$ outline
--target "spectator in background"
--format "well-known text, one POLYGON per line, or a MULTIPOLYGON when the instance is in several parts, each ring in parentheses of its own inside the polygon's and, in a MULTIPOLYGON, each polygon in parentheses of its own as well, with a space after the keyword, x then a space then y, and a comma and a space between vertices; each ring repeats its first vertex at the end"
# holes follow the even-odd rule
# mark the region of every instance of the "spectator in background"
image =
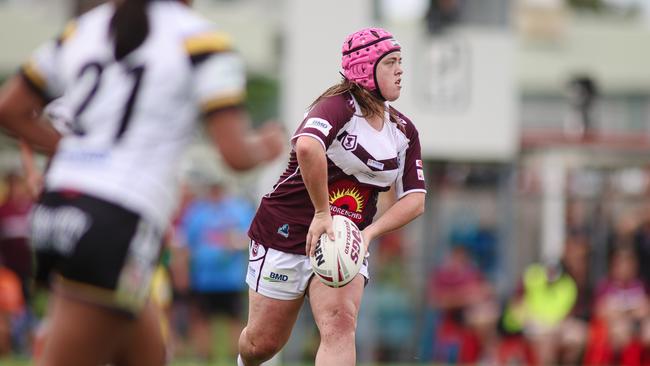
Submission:
POLYGON ((590 251, 588 239, 584 234, 578 233, 569 236, 566 241, 562 259, 562 267, 566 272, 574 281, 577 289, 576 300, 569 314, 562 324, 562 330, 559 335, 559 346, 558 359, 561 364, 573 365, 579 364, 584 352, 587 340, 588 325, 591 318, 593 299, 593 289, 591 283, 589 267, 589 259, 590 251))
POLYGON ((566 90, 567 98, 570 109, 565 122, 565 132, 568 136, 580 138, 585 138, 589 137, 593 134, 595 125, 594 114, 594 109, 599 93, 598 85, 593 77, 586 75, 576 75, 567 83, 566 90))
POLYGON ((606 329, 607 342, 600 342, 603 348, 610 348, 596 353, 591 353, 587 361, 591 364, 626 364, 633 358, 640 362, 641 355, 637 353, 642 344, 647 348, 650 344, 650 305, 647 294, 638 274, 638 269, 634 251, 632 247, 627 245, 614 248, 610 257, 610 264, 608 277, 601 281, 597 289, 595 304, 595 315, 597 319, 606 329))
POLYGON ((8 354, 14 349, 12 347, 17 320, 24 311, 24 301, 21 288, 21 283, 19 277, 10 269, 4 266, 0 257, 0 357, 8 354))
POLYGON ((214 316, 222 315, 226 317, 228 323, 229 357, 233 359, 236 354, 238 336, 243 327, 242 310, 244 309, 243 296, 247 287, 245 279, 248 260, 246 232, 254 215, 254 211, 249 202, 228 194, 221 180, 208 178, 205 187, 205 192, 189 204, 181 223, 181 229, 185 236, 188 251, 190 290, 190 333, 191 341, 202 359, 212 359, 212 321, 214 316))
MULTIPOLYGON (((32 297, 31 285, 32 265, 32 254, 29 245, 29 213, 33 202, 33 198, 28 188, 26 180, 22 176, 15 173, 11 173, 6 176, 7 194, 4 203, 0 204, 0 261, 4 263, 5 268, 13 273, 19 281, 21 292, 21 301, 29 305, 32 297)), ((32 313, 29 306, 24 306, 19 311, 12 314, 11 321, 13 332, 12 337, 14 345, 13 352, 28 353, 32 334, 32 313)))
POLYGON ((495 339, 496 322, 498 317, 498 310, 491 285, 487 282, 479 269, 471 259, 466 247, 460 244, 452 246, 451 252, 438 269, 431 276, 429 286, 429 296, 431 304, 441 311, 441 322, 436 335, 436 348, 434 352, 434 361, 467 363, 477 361, 482 347, 489 351, 494 348, 490 343, 495 339))
POLYGON ((454 223, 450 233, 450 242, 455 243, 462 243, 469 258, 478 268, 479 271, 485 276, 490 277, 494 275, 498 266, 498 257, 497 253, 498 245, 498 238, 494 223, 489 223, 487 218, 479 218, 469 212, 458 212, 458 219, 454 223))
POLYGON ((31 251, 29 245, 29 214, 33 201, 25 181, 22 177, 15 173, 9 173, 5 179, 7 184, 8 189, 6 199, 0 206, 0 257, 7 268, 11 270, 19 277, 21 284, 24 297, 28 302, 30 298, 29 283, 29 279, 32 273, 32 262, 31 251))
POLYGON ((641 223, 635 231, 633 239, 636 253, 637 265, 639 272, 639 277, 644 284, 646 291, 650 292, 650 214, 647 214, 647 216, 641 223))
POLYGON ((173 299, 170 311, 171 330, 173 354, 184 356, 187 354, 187 343, 189 336, 189 317, 190 287, 189 272, 188 268, 189 264, 189 254, 187 248, 187 241, 183 232, 182 225, 182 221, 189 206, 195 199, 195 192, 187 180, 183 180, 180 187, 181 193, 178 207, 173 217, 171 226, 168 232, 168 247, 170 255, 169 270, 173 299))
POLYGON ((544 365, 554 365, 558 360, 558 356, 562 347, 563 337, 571 326, 566 321, 576 302, 578 289, 575 282, 571 276, 563 270, 562 266, 557 263, 550 262, 545 264, 534 263, 526 268, 519 289, 505 311, 503 318, 503 327, 506 332, 512 334, 521 332, 531 345, 534 351, 535 359, 527 362, 544 365))

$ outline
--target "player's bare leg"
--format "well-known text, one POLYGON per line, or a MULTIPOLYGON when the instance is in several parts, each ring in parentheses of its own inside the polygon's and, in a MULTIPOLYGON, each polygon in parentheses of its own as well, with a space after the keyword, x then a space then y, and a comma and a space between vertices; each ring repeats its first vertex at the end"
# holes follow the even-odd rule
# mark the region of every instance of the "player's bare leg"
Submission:
POLYGON ((120 354, 114 363, 117 366, 165 365, 167 354, 161 328, 160 315, 160 310, 157 305, 149 302, 136 321, 134 321, 129 333, 124 336, 126 343, 119 352, 120 354))
POLYGON ((245 366, 257 366, 270 359, 285 345, 288 340, 304 299, 303 297, 293 300, 283 300, 273 299, 259 294, 253 290, 249 290, 249 309, 248 322, 241 334, 239 340, 239 353, 245 366))
POLYGON ((53 304, 50 308, 50 326, 42 357, 38 361, 38 366, 81 366, 105 364, 109 362, 122 343, 121 336, 128 326, 128 320, 123 314, 89 303, 55 293, 53 297, 53 304))
POLYGON ((309 295, 312 311, 319 330, 321 339, 316 358, 315 365, 320 366, 332 365, 343 366, 356 365, 355 333, 357 317, 360 306, 365 280, 362 275, 357 275, 355 279, 344 287, 336 289, 327 286, 317 280, 311 280, 309 287, 309 295))
POLYGON ((65 285, 60 285, 53 295, 49 309, 49 325, 42 357, 38 360, 37 365, 46 366, 77 366, 100 365, 111 363, 122 366, 136 365, 141 366, 161 366, 165 364, 165 353, 157 315, 150 304, 136 320, 112 309, 75 298, 68 294, 74 294, 73 290, 66 290, 65 285))

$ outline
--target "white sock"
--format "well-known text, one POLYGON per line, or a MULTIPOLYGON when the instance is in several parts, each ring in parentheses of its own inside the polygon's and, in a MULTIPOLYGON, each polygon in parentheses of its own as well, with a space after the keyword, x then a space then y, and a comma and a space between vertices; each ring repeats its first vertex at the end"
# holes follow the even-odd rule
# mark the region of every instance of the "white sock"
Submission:
POLYGON ((242 356, 238 354, 237 359, 237 365, 240 366, 245 366, 241 357, 242 356))

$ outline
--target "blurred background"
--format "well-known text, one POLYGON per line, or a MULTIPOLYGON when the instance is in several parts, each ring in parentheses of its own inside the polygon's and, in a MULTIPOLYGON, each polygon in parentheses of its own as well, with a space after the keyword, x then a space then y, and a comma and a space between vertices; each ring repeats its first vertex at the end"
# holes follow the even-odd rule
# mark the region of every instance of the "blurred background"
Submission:
MULTIPOLYGON (((405 70, 402 96, 394 105, 413 120, 420 132, 428 189, 426 213, 412 224, 373 243, 370 262, 371 280, 365 291, 357 332, 358 358, 361 363, 526 364, 650 365, 650 111, 650 0, 274 0, 194 0, 194 7, 233 36, 249 70, 248 103, 255 125, 272 117, 284 122, 291 133, 298 125, 306 108, 322 91, 339 80, 341 40, 361 26, 387 27, 402 44, 405 70)), ((225 169, 199 133, 178 174, 186 182, 173 235, 169 240, 154 293, 166 313, 175 362, 232 364, 233 342, 245 319, 245 231, 261 195, 268 191, 284 168, 285 160, 245 175, 235 175, 225 169), (203 307, 192 300, 195 292, 223 292, 242 300, 240 311, 203 307)), ((0 364, 25 361, 38 353, 47 293, 31 289, 28 280, 31 263, 27 249, 26 221, 31 201, 26 193, 17 144, 0 135, 0 263, 0 364)), ((36 46, 59 33, 68 19, 103 1, 83 0, 0 0, 0 81, 12 75, 36 46)), ((290 340, 275 364, 312 364, 319 337, 306 305, 290 340)), ((381 202, 390 205, 390 195, 381 202)))

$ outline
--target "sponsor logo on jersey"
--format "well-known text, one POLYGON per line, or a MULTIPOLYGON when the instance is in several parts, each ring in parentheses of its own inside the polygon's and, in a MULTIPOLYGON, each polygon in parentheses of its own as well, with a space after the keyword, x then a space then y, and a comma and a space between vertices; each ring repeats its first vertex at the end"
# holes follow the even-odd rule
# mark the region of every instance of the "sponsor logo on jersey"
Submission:
POLYGON ((330 204, 346 209, 350 211, 358 212, 362 212, 364 205, 363 198, 357 189, 353 187, 354 188, 340 189, 335 191, 330 194, 329 200, 330 204))
POLYGON ((319 118, 311 118, 306 121, 304 128, 313 128, 318 130, 321 132, 326 136, 328 136, 332 126, 327 120, 319 118))
POLYGON ((346 217, 357 223, 361 222, 363 218, 363 216, 359 213, 347 210, 343 208, 331 205, 330 206, 330 211, 332 215, 341 215, 346 217))
POLYGON ((357 223, 361 221, 363 217, 361 214, 364 208, 364 198, 355 187, 350 188, 338 189, 330 193, 329 201, 331 213, 341 215, 351 219, 357 223))
POLYGON ((255 258, 258 254, 259 250, 259 244, 257 242, 253 242, 252 247, 252 253, 255 258))
POLYGON ((416 161, 416 167, 421 168, 423 167, 423 164, 422 160, 418 159, 416 161))
POLYGON ((383 170, 384 166, 384 164, 380 162, 370 158, 369 160, 368 158, 367 164, 368 166, 381 170, 383 170))
POLYGON ((269 275, 270 276, 264 276, 263 279, 269 282, 287 282, 289 278, 287 274, 276 273, 271 271, 269 275))
POLYGON ((424 178, 424 174, 422 169, 417 169, 417 175, 418 179, 423 181, 425 180, 424 178))
POLYGON ((289 234, 289 226, 288 224, 284 224, 278 228, 277 233, 284 237, 284 238, 288 238, 289 234))
POLYGON ((357 145, 357 136, 355 135, 346 135, 344 139, 343 140, 342 145, 346 150, 350 151, 355 149, 357 145))

